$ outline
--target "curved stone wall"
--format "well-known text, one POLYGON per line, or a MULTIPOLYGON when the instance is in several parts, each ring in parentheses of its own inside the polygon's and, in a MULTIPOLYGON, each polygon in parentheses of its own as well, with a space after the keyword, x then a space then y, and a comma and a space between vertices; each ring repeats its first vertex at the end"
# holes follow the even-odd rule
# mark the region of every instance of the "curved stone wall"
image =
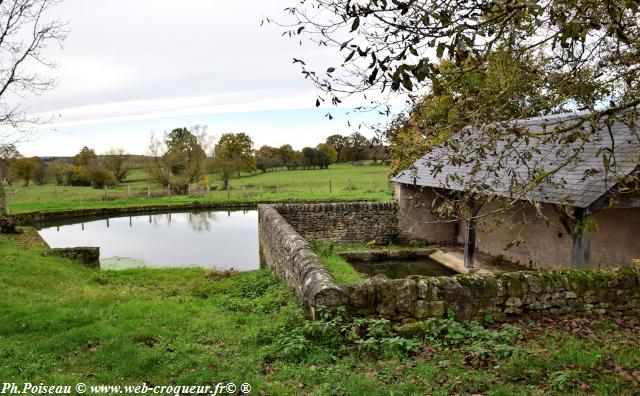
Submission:
POLYGON ((304 306, 314 313, 316 308, 321 305, 328 306, 342 305, 346 302, 344 292, 336 283, 330 272, 323 264, 320 259, 311 249, 308 243, 280 214, 272 205, 259 205, 259 230, 261 261, 269 267, 273 268, 278 277, 290 285, 301 299, 304 306))

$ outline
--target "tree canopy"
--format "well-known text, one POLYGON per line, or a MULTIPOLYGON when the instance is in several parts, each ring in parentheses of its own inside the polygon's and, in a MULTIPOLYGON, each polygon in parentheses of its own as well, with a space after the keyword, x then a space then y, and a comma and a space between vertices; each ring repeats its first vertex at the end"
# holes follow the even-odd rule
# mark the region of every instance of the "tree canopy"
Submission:
POLYGON ((206 149, 208 145, 208 137, 204 127, 197 126, 190 129, 184 128, 177 128, 163 135, 163 139, 159 139, 152 136, 150 142, 148 152, 151 157, 149 168, 150 173, 154 181, 163 186, 169 186, 178 192, 186 191, 190 183, 197 182, 204 174, 206 170, 206 149))
MULTIPOLYGON (((42 92, 54 87, 55 83, 54 79, 30 70, 34 68, 51 67, 55 65, 43 56, 45 48, 52 43, 61 43, 66 35, 64 23, 47 19, 47 12, 58 0, 13 0, 11 1, 0 1, 0 147, 13 144, 20 140, 19 133, 27 124, 39 122, 37 117, 29 116, 24 103, 25 96, 42 92)), ((0 232, 13 231, 13 226, 9 224, 4 180, 0 180, 0 232)))
POLYGON ((227 190, 229 180, 234 173, 239 176, 240 172, 244 172, 253 171, 256 167, 256 161, 253 150, 253 142, 249 136, 245 133, 226 133, 221 136, 214 148, 212 165, 213 171, 219 175, 223 182, 223 188, 227 190))
MULTIPOLYGON (((640 104, 640 0, 515 0, 493 1, 431 0, 377 0, 358 2, 347 0, 300 0, 286 10, 292 21, 282 24, 291 37, 335 49, 340 61, 321 67, 296 58, 304 76, 318 88, 317 106, 326 101, 338 106, 347 95, 363 94, 369 106, 388 105, 387 97, 403 94, 411 101, 411 111, 396 118, 382 133, 391 143, 391 155, 396 170, 406 166, 432 145, 438 143, 446 144, 454 154, 448 159, 452 164, 463 162, 475 170, 504 166, 505 149, 530 140, 534 133, 540 144, 564 145, 564 159, 551 167, 544 168, 532 163, 525 150, 518 166, 530 167, 530 177, 514 181, 513 198, 528 199, 526 193, 537 185, 546 182, 563 167, 576 166, 584 143, 591 140, 598 125, 617 119, 636 131, 637 108, 640 104), (532 132, 506 121, 562 112, 578 112, 569 125, 532 132), (473 132, 464 145, 449 138, 451 132, 465 127, 473 132), (490 153, 493 163, 485 164, 490 153)), ((613 175, 620 194, 638 190, 638 176, 636 172, 630 175, 613 175)), ((451 205, 454 212, 469 214, 468 203, 476 199, 474 186, 469 186, 468 194, 453 197, 461 205, 451 205)), ((628 143, 611 140, 610 145, 597 153, 605 165, 615 162, 615 152, 628 143)), ((605 166, 607 172, 614 173, 613 167, 605 166)), ((470 178, 480 185, 481 178, 470 178)))

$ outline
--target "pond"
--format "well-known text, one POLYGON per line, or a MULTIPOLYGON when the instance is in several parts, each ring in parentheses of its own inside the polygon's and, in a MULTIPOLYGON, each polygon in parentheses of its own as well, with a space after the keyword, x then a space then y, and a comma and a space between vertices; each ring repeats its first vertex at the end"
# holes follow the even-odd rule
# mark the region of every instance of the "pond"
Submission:
POLYGON ((258 236, 258 217, 256 209, 247 211, 198 211, 141 215, 95 219, 77 219, 70 222, 59 222, 40 225, 39 233, 52 248, 87 246, 100 246, 101 262, 101 269, 119 269, 135 267, 202 267, 220 270, 233 269, 240 271, 259 269, 258 236))
POLYGON ((392 279, 400 279, 405 278, 411 275, 432 276, 451 276, 459 274, 447 267, 428 257, 416 257, 414 258, 392 258, 381 260, 349 260, 350 264, 359 272, 367 276, 384 275, 392 279))

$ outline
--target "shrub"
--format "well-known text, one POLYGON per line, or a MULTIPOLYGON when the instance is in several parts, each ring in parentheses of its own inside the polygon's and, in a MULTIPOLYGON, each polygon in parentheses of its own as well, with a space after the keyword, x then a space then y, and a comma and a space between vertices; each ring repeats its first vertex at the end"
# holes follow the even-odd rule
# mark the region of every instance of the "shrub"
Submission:
POLYGON ((116 178, 113 172, 101 167, 92 167, 88 172, 90 183, 96 188, 102 188, 105 186, 114 186, 116 182, 116 178))

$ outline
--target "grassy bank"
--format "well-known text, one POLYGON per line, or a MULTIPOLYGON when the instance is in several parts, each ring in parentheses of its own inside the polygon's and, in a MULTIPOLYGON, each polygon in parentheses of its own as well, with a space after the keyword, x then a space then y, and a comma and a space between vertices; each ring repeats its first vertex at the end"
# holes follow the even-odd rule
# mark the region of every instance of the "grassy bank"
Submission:
POLYGON ((148 174, 142 169, 138 169, 130 175, 126 182, 106 191, 89 187, 58 186, 52 185, 31 185, 27 187, 15 185, 9 188, 9 208, 13 213, 91 208, 191 203, 195 202, 208 203, 285 201, 313 201, 364 200, 383 201, 391 199, 388 183, 389 169, 383 166, 336 164, 325 170, 312 170, 276 171, 243 175, 239 178, 232 179, 230 191, 220 191, 214 176, 209 177, 212 188, 207 192, 203 185, 193 187, 192 194, 177 196, 167 196, 167 191, 148 181, 148 174), (147 197, 150 188, 152 197, 147 197))
POLYGON ((427 321, 397 330, 380 320, 305 322, 291 292, 267 271, 255 271, 241 274, 211 273, 199 269, 161 270, 94 271, 69 260, 46 255, 46 251, 23 236, 17 239, 0 236, 0 377, 4 381, 55 384, 75 383, 129 385, 147 382, 154 385, 236 383, 250 382, 255 394, 279 395, 446 394, 459 393, 510 394, 634 394, 640 380, 640 327, 637 320, 624 321, 601 318, 590 320, 570 318, 533 321, 484 328, 472 323, 460 324, 449 320, 427 321))

